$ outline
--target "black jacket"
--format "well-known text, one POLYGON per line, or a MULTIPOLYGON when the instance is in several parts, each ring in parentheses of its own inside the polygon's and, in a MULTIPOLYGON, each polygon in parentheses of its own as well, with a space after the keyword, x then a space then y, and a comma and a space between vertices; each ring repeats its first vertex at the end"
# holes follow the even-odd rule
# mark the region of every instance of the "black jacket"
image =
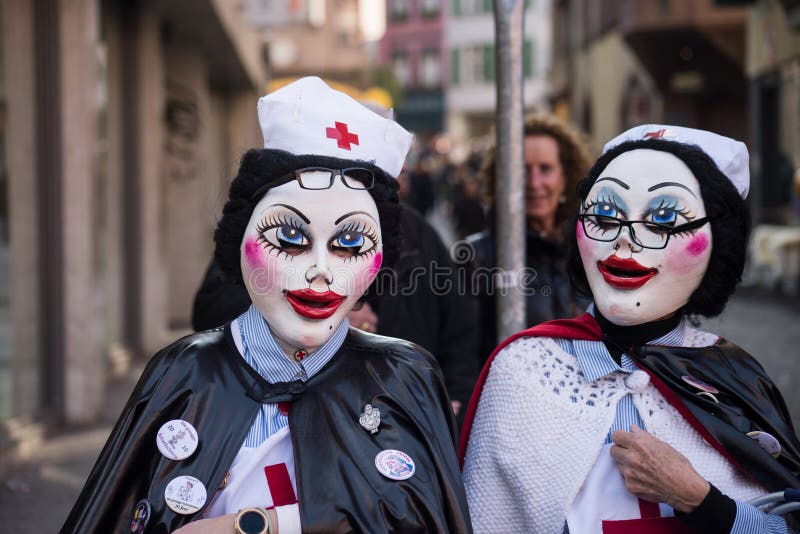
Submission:
POLYGON ((435 356, 441 366, 449 396, 466 404, 472 392, 479 370, 477 342, 478 317, 476 307, 463 280, 459 280, 457 267, 435 229, 415 210, 404 207, 401 222, 401 253, 394 270, 381 270, 376 281, 369 290, 366 299, 378 316, 377 334, 408 340, 425 348, 435 356))
POLYGON ((227 327, 185 337, 161 351, 150 361, 116 425, 63 528, 63 533, 126 532, 133 508, 140 499, 149 499, 152 510, 146 533, 168 533, 203 514, 178 515, 165 505, 164 489, 176 476, 191 475, 202 481, 208 491, 207 506, 235 458, 263 402, 291 402, 289 421, 294 451, 299 508, 304 532, 471 532, 465 497, 454 449, 455 426, 437 364, 427 353, 412 344, 351 329, 342 347, 328 364, 306 382, 268 384, 241 357, 227 327), (196 427, 200 444, 194 454, 184 461, 172 461, 159 454, 155 436, 162 424, 173 419, 185 419, 196 427), (375 456, 384 449, 400 449, 416 462, 416 473, 409 479, 400 482, 383 477, 374 465, 375 456), (381 410, 380 431, 370 435, 357 421, 367 402, 381 410))

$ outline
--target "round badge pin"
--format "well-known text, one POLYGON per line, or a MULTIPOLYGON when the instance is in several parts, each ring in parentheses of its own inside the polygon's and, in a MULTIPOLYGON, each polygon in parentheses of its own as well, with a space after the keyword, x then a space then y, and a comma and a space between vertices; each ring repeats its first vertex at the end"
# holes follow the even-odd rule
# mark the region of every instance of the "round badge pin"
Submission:
POLYGON ((747 436, 753 439, 769 454, 776 459, 780 455, 782 448, 778 440, 772 435, 766 432, 760 431, 752 431, 747 433, 747 436))
POLYGON ((720 391, 713 386, 694 377, 687 375, 681 377, 684 382, 697 389, 705 392, 710 393, 716 395, 720 391))
POLYGON ((375 460, 376 467, 381 474, 386 477, 393 480, 406 480, 415 474, 415 465, 413 460, 405 453, 398 450, 388 449, 382 451, 376 455, 375 460))
POLYGON ((151 514, 151 507, 149 501, 146 499, 142 499, 135 505, 129 525, 129 530, 131 534, 140 534, 144 533, 151 514))
POLYGON ((191 423, 181 419, 175 419, 168 422, 161 426, 157 434, 156 440, 159 451, 166 457, 172 460, 183 460, 191 456, 195 451, 198 445, 197 431, 191 423))
POLYGON ((179 476, 169 482, 165 490, 165 500, 169 508, 179 514, 187 515, 192 514, 200 510, 204 505, 206 501, 207 495, 206 489, 202 482, 196 478, 191 476, 179 476))

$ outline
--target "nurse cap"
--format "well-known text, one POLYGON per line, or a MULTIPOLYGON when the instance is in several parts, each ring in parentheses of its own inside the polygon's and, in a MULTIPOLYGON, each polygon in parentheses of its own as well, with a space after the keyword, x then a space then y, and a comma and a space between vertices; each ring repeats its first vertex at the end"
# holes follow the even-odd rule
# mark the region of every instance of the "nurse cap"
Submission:
POLYGON ((606 143, 603 149, 603 155, 614 147, 625 142, 646 139, 662 139, 697 146, 713 160, 719 169, 731 182, 737 190, 742 198, 746 198, 749 191, 750 180, 749 169, 749 155, 746 145, 739 141, 707 131, 677 126, 653 124, 635 126, 606 143))
POLYGON ((315 155, 371 162, 395 179, 402 169, 405 158, 412 143, 413 135, 391 119, 380 116, 344 93, 334 90, 318 77, 304 77, 260 98, 258 102, 258 117, 264 140, 264 148, 282 150, 297 155, 315 155))

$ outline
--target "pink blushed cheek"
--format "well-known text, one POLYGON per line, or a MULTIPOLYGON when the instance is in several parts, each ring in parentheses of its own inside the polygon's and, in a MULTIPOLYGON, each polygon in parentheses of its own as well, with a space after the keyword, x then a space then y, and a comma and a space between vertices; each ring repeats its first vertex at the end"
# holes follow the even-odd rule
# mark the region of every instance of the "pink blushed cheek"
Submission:
POLYGON ((382 264, 382 259, 383 257, 381 252, 377 252, 374 257, 373 261, 369 269, 369 275, 374 277, 380 269, 382 264))
POLYGON ((248 263, 253 269, 264 268, 265 264, 263 250, 259 245, 256 237, 251 237, 246 240, 244 249, 245 257, 248 263))
POLYGON ((355 270, 353 274, 355 282, 353 289, 353 294, 359 296, 363 294, 369 286, 375 279, 382 265, 382 253, 378 251, 370 263, 360 269, 355 270))
POLYGON ((264 296, 272 292, 276 284, 280 279, 280 265, 277 264, 274 258, 270 258, 258 243, 256 238, 248 238, 244 247, 244 255, 247 267, 243 269, 243 274, 246 278, 245 282, 252 295, 264 296))
POLYGON ((697 235, 693 237, 685 249, 688 254, 692 256, 700 256, 708 248, 709 244, 708 236, 703 233, 697 235))
POLYGON ((708 235, 704 234, 697 234, 685 244, 675 250, 675 253, 666 255, 665 268, 670 272, 680 276, 686 276, 692 274, 707 263, 706 257, 710 244, 708 235))
POLYGON ((594 257, 594 254, 599 242, 590 238, 586 237, 582 224, 578 221, 576 228, 576 236, 578 247, 581 257, 586 258, 594 257))

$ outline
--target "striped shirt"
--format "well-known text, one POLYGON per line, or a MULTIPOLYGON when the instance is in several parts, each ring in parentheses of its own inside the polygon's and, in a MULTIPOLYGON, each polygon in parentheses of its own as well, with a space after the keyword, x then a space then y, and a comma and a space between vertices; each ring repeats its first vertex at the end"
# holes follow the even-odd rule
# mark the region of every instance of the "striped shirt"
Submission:
MULTIPOLYGON (((269 383, 299 381, 305 381, 316 374, 327 364, 340 348, 346 338, 349 328, 349 322, 346 317, 328 340, 301 361, 295 361, 286 355, 276 342, 264 318, 255 306, 251 305, 247 311, 235 320, 240 334, 243 359, 269 383)), ((276 403, 265 403, 259 412, 243 444, 244 447, 258 447, 270 436, 288 424, 288 417, 281 413, 276 403)))
MULTIPOLYGON (((572 340, 559 338, 554 340, 564 351, 575 355, 587 382, 593 382, 615 372, 619 372, 627 375, 638 369, 635 363, 627 354, 623 354, 619 365, 613 359, 605 344, 601 341, 572 340)), ((781 534, 795 531, 787 528, 785 520, 781 517, 767 514, 747 503, 735 501, 737 510, 735 520, 730 532, 734 534, 751 534, 756 532, 766 534, 781 534)), ((606 444, 612 443, 611 436, 617 429, 629 431, 632 423, 646 430, 645 426, 633 402, 632 394, 628 393, 621 398, 616 407, 616 415, 606 438, 606 444)), ((687 325, 686 318, 682 317, 680 323, 670 332, 649 342, 648 345, 657 345, 674 347, 683 346, 686 336, 687 325)), ((565 522, 564 534, 568 534, 569 530, 565 522)), ((593 305, 587 310, 593 314, 593 305)))

